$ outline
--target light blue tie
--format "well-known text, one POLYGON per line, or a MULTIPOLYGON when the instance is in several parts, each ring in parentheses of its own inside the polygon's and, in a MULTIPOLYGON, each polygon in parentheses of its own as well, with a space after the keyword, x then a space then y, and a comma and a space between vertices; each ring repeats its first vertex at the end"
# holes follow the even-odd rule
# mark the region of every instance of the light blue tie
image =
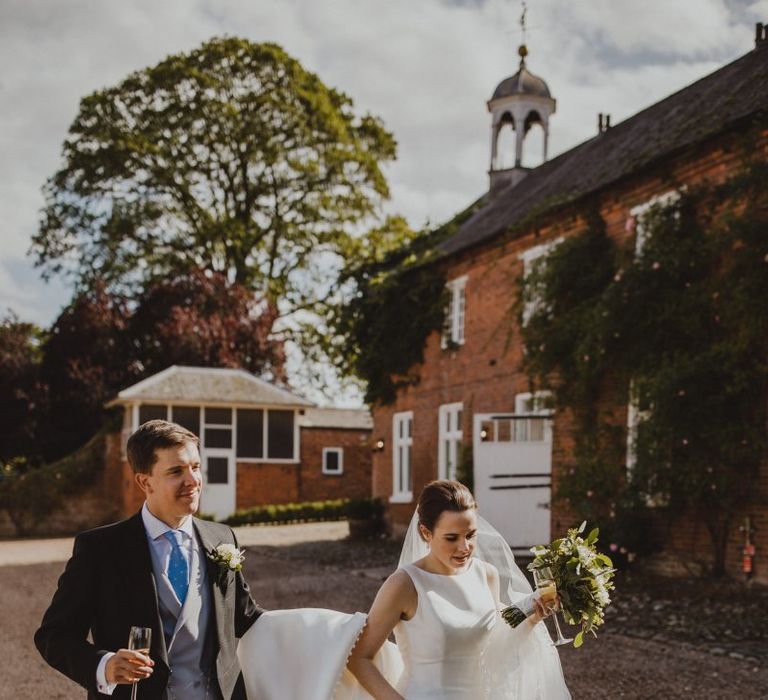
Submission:
POLYGON ((181 532, 170 530, 164 533, 164 535, 171 545, 171 553, 169 561, 168 573, 168 577, 173 588, 182 606, 185 601, 188 589, 188 564, 180 548, 178 540, 176 536, 181 537, 181 532))

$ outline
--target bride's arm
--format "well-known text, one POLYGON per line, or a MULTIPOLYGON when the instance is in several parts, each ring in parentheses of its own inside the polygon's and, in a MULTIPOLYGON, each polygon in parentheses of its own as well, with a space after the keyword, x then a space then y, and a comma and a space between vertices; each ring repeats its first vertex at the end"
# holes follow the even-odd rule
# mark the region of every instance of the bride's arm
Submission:
POLYGON ((402 617, 410 618, 415 612, 418 601, 416 590, 409 576, 403 570, 398 570, 387 579, 380 589, 369 612, 366 625, 351 654, 347 664, 349 669, 363 687, 377 700, 403 700, 377 669, 373 662, 374 657, 402 617))
MULTIPOLYGON (((500 593, 500 580, 497 568, 488 562, 483 562, 486 568, 486 573, 488 584, 493 596, 497 610, 501 610, 500 593)), ((533 613, 528 616, 527 621, 531 624, 535 624, 551 614, 545 607, 537 597, 534 597, 532 602, 534 607, 533 613)))

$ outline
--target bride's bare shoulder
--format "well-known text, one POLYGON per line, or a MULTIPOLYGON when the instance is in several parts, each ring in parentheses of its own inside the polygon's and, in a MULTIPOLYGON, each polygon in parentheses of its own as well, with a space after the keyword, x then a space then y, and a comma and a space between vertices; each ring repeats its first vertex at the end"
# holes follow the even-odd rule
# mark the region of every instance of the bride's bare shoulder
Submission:
POLYGON ((388 577, 382 586, 382 588, 386 587, 392 591, 393 593, 398 592, 409 594, 412 592, 415 593, 415 587, 413 581, 408 573, 404 569, 399 568, 388 577))
POLYGON ((417 604, 417 591, 409 575, 403 569, 398 569, 385 580, 378 592, 371 611, 385 610, 396 612, 397 618, 410 619, 417 604))

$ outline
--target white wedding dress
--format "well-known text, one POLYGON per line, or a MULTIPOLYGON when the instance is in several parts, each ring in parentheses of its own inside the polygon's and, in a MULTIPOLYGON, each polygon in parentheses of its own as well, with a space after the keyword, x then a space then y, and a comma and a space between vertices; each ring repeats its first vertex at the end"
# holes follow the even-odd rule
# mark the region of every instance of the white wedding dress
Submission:
POLYGON ((456 575, 443 575, 427 572, 411 564, 403 567, 413 581, 418 597, 417 611, 410 620, 401 620, 393 631, 404 662, 404 670, 396 686, 400 693, 408 700, 475 700, 480 697, 483 686, 483 666, 480 662, 495 624, 500 621, 487 579, 485 565, 481 562, 471 559, 466 570, 456 575))
MULTIPOLYGON (((394 628, 396 644, 386 641, 373 660, 388 682, 407 700, 569 700, 571 696, 565 684, 556 649, 552 646, 544 624, 524 622, 513 630, 503 622, 488 585, 484 561, 492 561, 501 574, 503 606, 529 595, 531 590, 500 535, 480 518, 486 539, 464 571, 452 576, 429 573, 413 565, 423 552, 421 542, 407 535, 399 566, 411 577, 418 595, 417 611, 410 620, 401 620, 394 628), (494 548, 503 550, 500 558, 494 548)), ((347 659, 365 624, 366 617, 363 613, 348 614, 323 609, 301 608, 265 612, 239 642, 238 654, 249 700, 370 700, 370 696, 346 668, 347 659)))

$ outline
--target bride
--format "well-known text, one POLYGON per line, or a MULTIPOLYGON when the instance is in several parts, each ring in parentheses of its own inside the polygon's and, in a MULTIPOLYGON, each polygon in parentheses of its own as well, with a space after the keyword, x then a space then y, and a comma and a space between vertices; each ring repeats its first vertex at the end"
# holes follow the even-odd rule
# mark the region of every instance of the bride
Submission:
POLYGON ((265 612, 240 641, 238 655, 250 700, 569 700, 556 649, 540 621, 547 613, 518 567, 504 538, 476 513, 475 499, 464 485, 454 481, 433 481, 424 488, 404 542, 398 569, 382 585, 367 617, 361 613, 349 614, 311 608, 265 612), (514 630, 502 621, 499 610, 513 603, 532 615, 514 630), (396 644, 386 640, 394 632, 396 644))

